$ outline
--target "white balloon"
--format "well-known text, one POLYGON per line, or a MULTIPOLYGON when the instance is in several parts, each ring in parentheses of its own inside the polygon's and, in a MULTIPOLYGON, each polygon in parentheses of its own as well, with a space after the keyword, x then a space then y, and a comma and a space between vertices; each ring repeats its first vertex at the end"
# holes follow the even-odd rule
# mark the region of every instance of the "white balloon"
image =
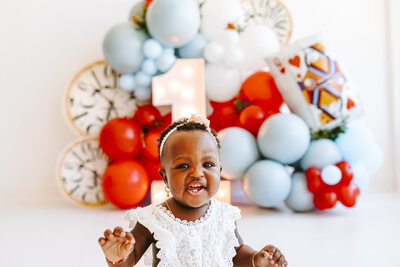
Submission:
POLYGON ((255 70, 264 68, 266 65, 264 58, 273 53, 278 52, 280 45, 278 39, 275 32, 271 29, 265 26, 261 25, 250 25, 241 33, 240 38, 240 46, 243 50, 245 57, 245 59, 241 65, 245 69, 250 69, 255 70))
POLYGON ((205 75, 206 91, 208 98, 213 101, 220 102, 225 102, 231 99, 239 92, 241 84, 240 79, 240 74, 238 69, 226 67, 223 63, 211 63, 206 65, 205 71, 205 75))
POLYGON ((239 33, 235 30, 229 29, 225 30, 224 30, 221 35, 219 41, 222 45, 227 46, 238 46, 240 41, 239 33))
POLYGON ((237 47, 229 46, 225 48, 224 61, 225 65, 232 67, 238 66, 244 59, 244 54, 241 48, 237 47))
POLYGON ((341 170, 336 166, 334 165, 328 165, 323 168, 321 172, 321 177, 324 182, 329 185, 334 185, 338 183, 341 180, 342 176, 341 170))
POLYGON ((215 42, 211 42, 207 44, 204 49, 204 56, 207 61, 211 63, 215 63, 220 61, 223 59, 224 53, 224 47, 220 44, 215 42))
POLYGON ((243 10, 240 3, 240 0, 208 0, 204 2, 201 11, 202 16, 201 23, 201 31, 206 38, 211 41, 219 40, 220 36, 225 30, 228 24, 229 23, 238 21, 239 19, 243 17, 243 10))

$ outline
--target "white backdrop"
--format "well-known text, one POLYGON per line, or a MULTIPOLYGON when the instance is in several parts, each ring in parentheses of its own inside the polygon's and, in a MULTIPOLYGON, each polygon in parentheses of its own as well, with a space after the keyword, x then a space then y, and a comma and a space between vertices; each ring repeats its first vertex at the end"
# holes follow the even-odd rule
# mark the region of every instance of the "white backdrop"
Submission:
MULTIPOLYGON (((80 68, 103 57, 101 49, 103 38, 107 30, 116 24, 127 20, 130 8, 135 0, 40 0, 36 1, 22 0, 1 0, 0 5, 0 81, 1 91, 0 120, 2 124, 0 134, 0 201, 20 201, 24 200, 37 201, 58 200, 62 198, 57 187, 55 172, 58 157, 68 144, 77 138, 64 119, 63 102, 64 94, 69 81, 80 68)), ((344 72, 357 88, 365 106, 366 116, 360 121, 371 129, 384 152, 385 160, 379 172, 372 177, 368 191, 394 191, 396 183, 395 175, 394 122, 396 116, 391 113, 395 110, 395 100, 393 76, 390 75, 389 32, 387 23, 397 21, 387 19, 386 1, 374 0, 342 0, 330 1, 308 0, 285 0, 293 18, 294 26, 292 41, 305 37, 319 31, 323 32, 329 48, 337 58, 344 72)))

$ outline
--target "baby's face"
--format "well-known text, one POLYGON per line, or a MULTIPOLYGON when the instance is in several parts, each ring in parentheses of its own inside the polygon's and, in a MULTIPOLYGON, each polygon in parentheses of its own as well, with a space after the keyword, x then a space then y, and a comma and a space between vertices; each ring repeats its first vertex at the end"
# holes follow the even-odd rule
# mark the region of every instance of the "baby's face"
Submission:
POLYGON ((168 185, 175 200, 186 206, 193 207, 200 207, 207 203, 209 199, 213 197, 217 192, 220 182, 221 165, 220 165, 218 149, 214 138, 210 133, 200 130, 193 130, 189 131, 177 131, 170 135, 165 144, 163 151, 162 161, 164 169, 160 170, 164 180, 168 185))

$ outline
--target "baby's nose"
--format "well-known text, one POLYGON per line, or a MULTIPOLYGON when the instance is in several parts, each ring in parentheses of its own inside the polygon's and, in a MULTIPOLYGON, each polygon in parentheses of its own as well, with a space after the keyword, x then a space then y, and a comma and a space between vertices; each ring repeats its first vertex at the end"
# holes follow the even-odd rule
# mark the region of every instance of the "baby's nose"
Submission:
POLYGON ((198 167, 193 168, 193 170, 191 174, 191 176, 196 177, 203 177, 204 175, 203 169, 202 166, 198 166, 198 167))

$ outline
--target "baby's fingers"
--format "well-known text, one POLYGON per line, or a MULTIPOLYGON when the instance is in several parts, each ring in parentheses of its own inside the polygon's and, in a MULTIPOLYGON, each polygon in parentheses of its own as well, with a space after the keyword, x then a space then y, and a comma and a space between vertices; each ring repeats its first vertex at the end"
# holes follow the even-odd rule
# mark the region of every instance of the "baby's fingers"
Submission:
POLYGON ((106 229, 104 232, 104 236, 106 240, 106 241, 110 239, 113 239, 114 237, 114 236, 111 231, 110 229, 106 229))
POLYGON ((102 237, 101 236, 98 240, 99 245, 102 246, 106 243, 105 239, 102 237))
POLYGON ((285 267, 287 266, 287 262, 283 254, 281 254, 279 258, 276 262, 278 265, 278 266, 285 267))
POLYGON ((135 240, 133 236, 130 232, 125 232, 125 237, 126 235, 127 240, 133 244, 135 243, 135 240))
POLYGON ((281 252, 277 249, 276 249, 273 255, 273 261, 276 263, 278 263, 278 259, 279 260, 281 256, 281 252))
POLYGON ((126 233, 123 231, 122 227, 118 226, 114 228, 113 234, 114 236, 125 237, 126 233))

